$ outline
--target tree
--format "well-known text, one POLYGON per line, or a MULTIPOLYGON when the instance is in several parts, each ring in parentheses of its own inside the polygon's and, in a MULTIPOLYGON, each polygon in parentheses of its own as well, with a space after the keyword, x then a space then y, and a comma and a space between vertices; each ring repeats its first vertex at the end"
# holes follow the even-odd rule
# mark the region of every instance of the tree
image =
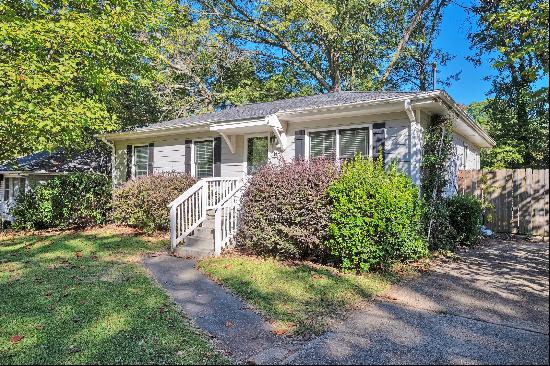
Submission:
MULTIPOLYGON (((177 118, 191 114, 208 112, 231 105, 282 98, 304 92, 300 86, 291 84, 293 79, 284 77, 285 70, 278 74, 272 72, 262 73, 247 51, 239 48, 212 30, 208 19, 204 18, 193 19, 189 6, 182 5, 177 10, 161 40, 159 48, 158 67, 160 77, 156 87, 162 110, 161 118, 177 118)), ((263 63, 263 67, 267 68, 271 65, 263 63)))
POLYGON ((300 84, 313 86, 317 91, 338 91, 344 89, 371 89, 383 87, 387 77, 392 71, 404 48, 422 16, 433 0, 413 1, 388 2, 380 0, 308 0, 294 1, 278 0, 242 2, 230 0, 197 0, 204 13, 225 38, 233 40, 260 59, 275 63, 280 67, 292 67, 300 84))
POLYGON ((522 167, 543 168, 548 167, 549 162, 548 151, 548 87, 540 84, 548 74, 548 19, 549 11, 548 2, 544 0, 482 0, 473 10, 478 19, 478 29, 469 35, 472 46, 478 52, 470 60, 479 65, 482 56, 487 56, 498 73, 490 78, 492 87, 489 98, 483 108, 487 120, 486 124, 489 131, 497 142, 497 148, 490 152, 484 154, 484 163, 499 167, 505 166, 512 168, 522 167))
MULTIPOLYGON (((395 63, 395 67, 392 73, 388 73, 387 81, 385 82, 386 86, 396 89, 401 88, 405 85, 415 90, 420 90, 424 91, 432 89, 433 81, 433 63, 439 68, 446 66, 448 62, 455 58, 455 56, 434 47, 434 41, 438 37, 444 9, 449 5, 450 0, 435 0, 424 12, 409 40, 403 50, 401 56, 395 63)), ((460 76, 460 71, 445 78, 437 78, 437 88, 449 87, 453 80, 458 80, 460 76)))
POLYGON ((151 61, 158 32, 174 5, 172 0, 113 0, 109 1, 87 0, 50 0, 42 1, 18 0, 7 0, 0 3, 0 161, 40 150, 52 150, 58 147, 84 147, 92 144, 91 136, 95 133, 121 128, 121 115, 133 108, 121 103, 130 86, 146 88, 154 78, 155 74, 151 61))

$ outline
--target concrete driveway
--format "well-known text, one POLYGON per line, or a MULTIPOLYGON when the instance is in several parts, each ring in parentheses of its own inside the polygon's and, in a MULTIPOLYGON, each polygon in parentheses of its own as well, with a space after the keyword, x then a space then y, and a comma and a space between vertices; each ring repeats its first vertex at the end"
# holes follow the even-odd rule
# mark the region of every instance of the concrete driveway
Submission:
POLYGON ((549 244, 518 241, 489 240, 479 247, 460 254, 459 260, 436 264, 433 269, 419 278, 401 284, 363 309, 355 312, 344 322, 328 333, 304 345, 286 359, 285 363, 298 364, 548 364, 549 280, 549 244))

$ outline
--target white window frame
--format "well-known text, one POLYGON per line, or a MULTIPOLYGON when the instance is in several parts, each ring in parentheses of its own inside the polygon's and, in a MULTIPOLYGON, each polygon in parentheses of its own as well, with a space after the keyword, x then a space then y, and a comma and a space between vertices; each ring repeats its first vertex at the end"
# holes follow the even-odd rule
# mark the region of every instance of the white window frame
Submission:
POLYGON ((14 202, 15 198, 22 188, 26 191, 29 186, 28 177, 24 176, 4 176, 4 178, 2 186, 2 190, 0 200, 7 203, 11 203, 14 202), (10 180, 8 191, 8 200, 6 201, 3 199, 5 198, 6 184, 7 180, 10 180), (24 182, 23 188, 19 184, 22 178, 24 182), (17 181, 17 191, 16 193, 14 181, 17 181))
POLYGON ((273 153, 274 151, 271 140, 272 134, 269 132, 264 132, 262 133, 252 133, 243 135, 244 141, 243 140, 244 145, 243 152, 243 174, 248 176, 248 159, 247 161, 248 155, 248 139, 256 137, 267 137, 268 141, 268 162, 272 161, 273 157, 274 157, 273 153))
MULTIPOLYGON (((149 144, 147 143, 145 144, 132 144, 132 161, 131 174, 133 179, 137 179, 136 172, 137 172, 136 167, 136 147, 145 147, 149 148, 149 144)), ((149 150, 147 150, 148 162, 149 160, 149 150)), ((146 176, 150 175, 149 174, 149 169, 147 169, 147 173, 146 176)))
POLYGON ((210 137, 206 137, 208 138, 200 138, 192 139, 191 157, 190 162, 191 160, 191 176, 196 177, 197 177, 196 171, 195 154, 195 143, 198 142, 211 141, 212 143, 213 164, 212 167, 212 177, 214 177, 214 163, 215 165, 214 158, 214 138, 210 137))
POLYGON ((372 138, 373 123, 367 124, 361 124, 340 126, 317 128, 305 128, 305 159, 308 160, 310 159, 310 138, 309 136, 311 132, 328 131, 335 131, 336 134, 335 139, 335 145, 336 150, 335 159, 338 160, 340 159, 340 135, 339 131, 342 130, 368 128, 369 137, 368 156, 372 158, 372 138))

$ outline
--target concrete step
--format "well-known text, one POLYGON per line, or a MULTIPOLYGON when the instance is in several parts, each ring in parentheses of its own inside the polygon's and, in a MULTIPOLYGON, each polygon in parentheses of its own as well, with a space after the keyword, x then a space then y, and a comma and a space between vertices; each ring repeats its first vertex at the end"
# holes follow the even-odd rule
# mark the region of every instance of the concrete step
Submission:
POLYGON ((214 231, 215 231, 213 227, 198 227, 193 231, 193 235, 189 236, 192 237, 198 237, 206 239, 213 239, 214 237, 214 231))
POLYGON ((201 223, 200 227, 205 228, 209 228, 214 229, 215 220, 212 218, 211 220, 208 216, 207 219, 201 223))
POLYGON ((179 245, 176 249, 173 254, 174 256, 178 257, 187 258, 185 257, 202 258, 213 254, 214 250, 210 250, 199 248, 186 247, 185 245, 179 245))
POLYGON ((190 236, 185 239, 183 246, 190 247, 188 248, 200 249, 209 250, 214 248, 214 239, 212 238, 203 238, 194 236, 190 236))

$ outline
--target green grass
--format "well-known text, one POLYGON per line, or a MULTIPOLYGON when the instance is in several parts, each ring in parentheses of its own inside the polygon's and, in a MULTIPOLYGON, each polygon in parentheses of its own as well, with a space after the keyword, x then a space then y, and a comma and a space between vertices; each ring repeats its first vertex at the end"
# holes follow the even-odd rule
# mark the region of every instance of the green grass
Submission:
POLYGON ((197 333, 164 292, 149 277, 139 262, 140 255, 164 249, 167 244, 164 240, 140 237, 132 233, 114 228, 105 228, 85 231, 21 236, 0 235, 0 364, 167 364, 218 364, 227 362, 202 335, 197 333))
POLYGON ((275 323, 276 328, 282 333, 288 332, 295 335, 308 336, 322 333, 333 320, 341 317, 348 310, 388 288, 392 277, 384 275, 372 274, 360 275, 339 273, 331 268, 303 263, 299 264, 289 264, 270 259, 264 259, 238 255, 218 258, 208 258, 199 262, 199 268, 204 272, 246 300, 275 323))

